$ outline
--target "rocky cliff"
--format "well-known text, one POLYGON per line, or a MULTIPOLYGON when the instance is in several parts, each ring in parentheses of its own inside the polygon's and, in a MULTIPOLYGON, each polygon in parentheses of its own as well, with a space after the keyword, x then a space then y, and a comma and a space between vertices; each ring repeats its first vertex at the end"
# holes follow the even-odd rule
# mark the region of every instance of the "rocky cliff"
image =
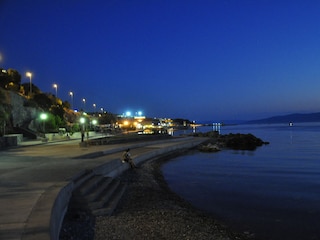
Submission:
POLYGON ((37 118, 39 114, 39 110, 36 108, 26 106, 27 100, 26 98, 14 92, 10 91, 5 91, 6 99, 7 103, 11 106, 11 113, 9 113, 10 117, 10 122, 13 128, 14 127, 26 127, 31 129, 35 129, 35 123, 37 118))

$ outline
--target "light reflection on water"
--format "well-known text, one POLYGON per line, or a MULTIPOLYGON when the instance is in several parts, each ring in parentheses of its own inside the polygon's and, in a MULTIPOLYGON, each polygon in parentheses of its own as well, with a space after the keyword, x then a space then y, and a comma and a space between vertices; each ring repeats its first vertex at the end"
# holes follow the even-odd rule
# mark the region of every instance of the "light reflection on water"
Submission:
POLYGON ((162 170, 169 185, 173 190, 199 208, 209 212, 237 230, 255 232, 260 239, 284 240, 307 239, 320 239, 320 188, 320 124, 302 124, 291 128, 286 125, 255 125, 223 127, 221 130, 222 134, 231 132, 236 133, 251 133, 265 141, 269 141, 270 145, 261 146, 255 151, 242 151, 226 150, 216 153, 203 153, 195 152, 189 155, 178 157, 164 165, 162 170))

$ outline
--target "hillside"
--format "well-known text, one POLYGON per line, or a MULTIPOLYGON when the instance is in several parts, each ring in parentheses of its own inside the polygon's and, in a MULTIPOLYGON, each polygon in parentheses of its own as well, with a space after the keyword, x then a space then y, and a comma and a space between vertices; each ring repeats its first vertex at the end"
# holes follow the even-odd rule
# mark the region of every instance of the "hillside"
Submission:
MULTIPOLYGON (((27 99, 24 97, 12 91, 7 91, 0 89, 2 97, 1 100, 1 106, 4 107, 5 114, 7 115, 7 119, 2 119, 7 121, 6 122, 6 126, 7 130, 13 127, 21 126, 25 126, 28 125, 36 119, 39 114, 39 110, 38 108, 26 106, 27 99)), ((30 126, 28 127, 32 127, 34 126, 30 126)))
POLYGON ((282 123, 287 123, 294 122, 292 123, 299 122, 320 122, 320 112, 317 113, 301 114, 298 113, 280 116, 275 116, 268 118, 256 120, 254 120, 246 122, 246 124, 263 124, 282 123))

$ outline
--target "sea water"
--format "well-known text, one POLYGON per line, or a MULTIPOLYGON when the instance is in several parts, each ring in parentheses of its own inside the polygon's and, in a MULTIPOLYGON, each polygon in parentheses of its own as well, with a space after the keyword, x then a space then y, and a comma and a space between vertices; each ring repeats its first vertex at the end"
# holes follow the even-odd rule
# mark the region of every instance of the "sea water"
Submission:
MULTIPOLYGON (((265 141, 271 144, 259 147, 254 151, 247 151, 225 150, 215 153, 204 153, 195 151, 187 155, 178 157, 167 163, 162 168, 163 174, 171 189, 196 207, 209 213, 232 229, 243 232, 253 233, 257 239, 266 240, 311 240, 320 239, 320 123, 297 123, 291 127, 287 124, 255 125, 241 125, 220 127, 221 134, 236 133, 251 133, 265 141)), ((213 130, 209 128, 200 128, 194 130, 204 132, 213 130)))

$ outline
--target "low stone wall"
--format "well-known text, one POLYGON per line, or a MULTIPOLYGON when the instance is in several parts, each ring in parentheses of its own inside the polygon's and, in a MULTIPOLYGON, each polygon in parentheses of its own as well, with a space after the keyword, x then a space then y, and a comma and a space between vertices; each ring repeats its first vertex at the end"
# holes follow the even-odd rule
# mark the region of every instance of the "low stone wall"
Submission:
MULTIPOLYGON (((65 184, 64 187, 61 187, 61 191, 56 191, 56 198, 54 206, 51 213, 50 228, 51 230, 49 239, 48 236, 44 236, 42 239, 58 240, 59 235, 60 227, 62 223, 66 208, 71 196, 73 189, 75 185, 74 181, 80 177, 75 175, 71 183, 65 184)), ((205 140, 195 139, 194 141, 190 141, 185 143, 178 144, 174 146, 162 148, 147 154, 143 154, 139 156, 133 156, 136 163, 141 163, 153 158, 158 157, 184 149, 190 149, 194 147, 205 140)), ((106 163, 96 167, 97 168, 92 169, 92 173, 99 174, 111 177, 116 177, 120 175, 129 168, 129 164, 122 164, 119 157, 119 159, 115 159, 106 163)), ((27 238, 23 238, 23 240, 30 240, 27 238)))
POLYGON ((17 146, 18 146, 18 143, 22 141, 23 136, 19 134, 15 134, 13 135, 6 135, 2 137, 0 137, 0 149, 4 149, 8 147, 17 146))

